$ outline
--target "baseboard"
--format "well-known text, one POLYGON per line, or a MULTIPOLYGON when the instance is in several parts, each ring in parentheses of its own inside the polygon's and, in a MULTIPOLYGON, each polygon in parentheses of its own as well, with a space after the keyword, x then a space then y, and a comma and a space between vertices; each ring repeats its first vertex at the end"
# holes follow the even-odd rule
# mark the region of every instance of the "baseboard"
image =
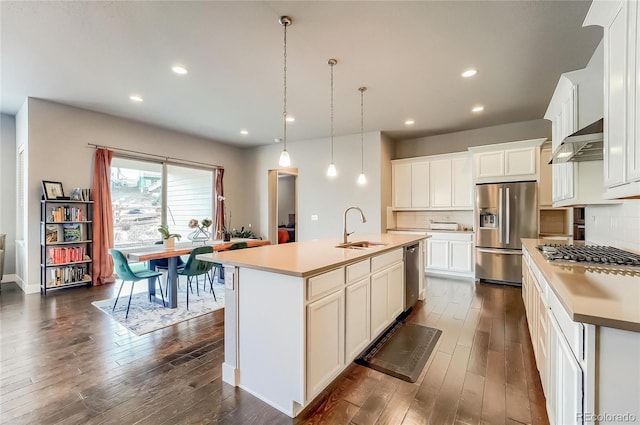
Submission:
POLYGON ((16 274, 7 274, 5 275, 4 275, 1 281, 1 283, 16 282, 17 282, 17 278, 18 279, 16 274))

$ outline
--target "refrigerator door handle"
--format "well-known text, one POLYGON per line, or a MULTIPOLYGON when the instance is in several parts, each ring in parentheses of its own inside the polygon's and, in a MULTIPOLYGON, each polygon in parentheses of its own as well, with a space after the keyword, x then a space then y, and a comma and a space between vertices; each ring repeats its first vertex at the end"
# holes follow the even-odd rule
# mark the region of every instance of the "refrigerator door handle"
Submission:
POLYGON ((503 233, 503 225, 502 221, 503 215, 503 189, 499 187, 499 197, 498 201, 499 209, 498 214, 499 226, 498 231, 499 229, 499 243, 501 244, 503 243, 502 239, 503 233))
POLYGON ((522 250, 510 249, 502 249, 480 248, 476 248, 477 252, 489 253, 494 254, 516 255, 522 255, 522 250))
POLYGON ((506 190, 506 244, 510 244, 510 188, 507 187, 506 190))

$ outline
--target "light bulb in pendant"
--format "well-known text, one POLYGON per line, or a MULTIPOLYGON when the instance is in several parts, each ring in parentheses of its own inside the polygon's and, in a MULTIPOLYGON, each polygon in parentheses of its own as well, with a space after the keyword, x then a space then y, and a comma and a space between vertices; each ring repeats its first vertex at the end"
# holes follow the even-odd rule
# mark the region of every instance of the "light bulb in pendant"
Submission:
POLYGON ((360 185, 365 185, 367 182, 366 177, 364 173, 360 173, 359 177, 358 175, 357 183, 360 185))
POLYGON ((327 172, 327 176, 330 177, 334 177, 337 175, 337 171, 335 166, 332 162, 328 167, 327 172))
POLYGON ((289 167, 291 164, 291 162, 289 154, 287 150, 283 150, 281 153, 279 160, 279 165, 282 167, 289 167))

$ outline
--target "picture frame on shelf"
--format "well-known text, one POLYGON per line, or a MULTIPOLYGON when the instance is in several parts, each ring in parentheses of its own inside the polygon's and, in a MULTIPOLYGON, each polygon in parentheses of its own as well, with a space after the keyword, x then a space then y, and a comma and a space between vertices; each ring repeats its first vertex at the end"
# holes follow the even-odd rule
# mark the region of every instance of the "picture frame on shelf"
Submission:
POLYGON ((61 182, 49 181, 42 180, 42 184, 45 200, 50 200, 61 199, 65 198, 64 193, 63 187, 61 182))

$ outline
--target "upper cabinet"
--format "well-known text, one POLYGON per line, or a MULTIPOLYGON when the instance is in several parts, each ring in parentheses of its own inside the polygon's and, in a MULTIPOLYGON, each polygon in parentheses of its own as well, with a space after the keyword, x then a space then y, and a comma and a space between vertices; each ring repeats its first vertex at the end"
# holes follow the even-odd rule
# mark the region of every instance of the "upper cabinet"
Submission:
POLYGON ((525 180, 538 180, 539 176, 539 157, 540 147, 546 138, 537 139, 474 147, 468 149, 473 153, 473 159, 474 181, 477 183, 486 183, 525 180))
POLYGON ((637 2, 624 0, 614 1, 594 0, 584 21, 584 26, 593 25, 603 26, 604 32, 604 106, 603 110, 605 123, 604 130, 604 183, 606 191, 604 197, 608 199, 635 197, 640 197, 640 120, 640 15, 637 2))
POLYGON ((449 209, 462 210, 473 209, 473 187, 471 175, 471 161, 469 153, 460 153, 396 160, 392 161, 392 167, 393 209, 449 209))
POLYGON ((392 161, 392 168, 393 206, 399 208, 427 208, 429 205, 429 162, 423 161, 392 161))
MULTIPOLYGON (((595 51, 587 66, 583 69, 562 74, 557 85, 544 117, 552 122, 552 149, 554 153, 566 137, 596 121, 602 117, 603 94, 602 90, 603 68, 603 48, 602 43, 595 51)), ((607 203, 604 196, 605 188, 603 182, 603 160, 556 163, 551 165, 552 175, 552 202, 554 207, 564 207, 578 205, 607 203)))

